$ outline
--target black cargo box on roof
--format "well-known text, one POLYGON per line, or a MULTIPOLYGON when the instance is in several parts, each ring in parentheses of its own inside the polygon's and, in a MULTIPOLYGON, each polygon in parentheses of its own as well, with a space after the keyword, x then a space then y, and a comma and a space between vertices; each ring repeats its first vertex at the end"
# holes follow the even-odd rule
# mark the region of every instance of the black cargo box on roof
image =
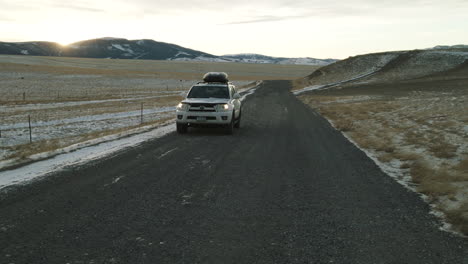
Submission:
POLYGON ((228 80, 228 76, 226 73, 222 72, 207 72, 203 77, 203 81, 206 82, 217 82, 226 83, 230 80, 228 80))

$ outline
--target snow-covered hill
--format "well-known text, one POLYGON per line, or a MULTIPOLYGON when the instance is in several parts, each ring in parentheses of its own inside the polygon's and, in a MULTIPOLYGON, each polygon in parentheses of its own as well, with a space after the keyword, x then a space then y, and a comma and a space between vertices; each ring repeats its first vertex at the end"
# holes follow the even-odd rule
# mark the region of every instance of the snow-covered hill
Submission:
POLYGON ((49 42, 28 42, 14 43, 0 42, 0 54, 23 55, 50 56, 82 57, 87 58, 133 59, 167 60, 184 61, 234 62, 255 63, 292 64, 319 65, 326 65, 337 61, 332 59, 296 58, 280 58, 254 54, 245 54, 218 56, 168 43, 154 41, 149 39, 135 40, 129 40, 121 38, 116 38, 106 37, 102 38, 82 41, 63 46, 57 43, 49 42))
POLYGON ((225 55, 220 57, 226 60, 235 62, 252 63, 260 63, 283 64, 291 64, 312 65, 327 65, 337 61, 338 60, 332 59, 318 59, 306 57, 307 58, 294 58, 274 57, 257 54, 236 54, 232 55, 225 55))

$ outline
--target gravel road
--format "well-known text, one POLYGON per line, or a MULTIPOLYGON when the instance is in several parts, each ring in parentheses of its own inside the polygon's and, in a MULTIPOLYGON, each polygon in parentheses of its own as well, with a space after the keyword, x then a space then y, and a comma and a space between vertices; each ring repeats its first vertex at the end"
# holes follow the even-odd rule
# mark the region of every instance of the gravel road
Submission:
POLYGON ((0 263, 282 263, 468 263, 468 241, 439 230, 440 222, 430 214, 429 206, 414 193, 407 190, 381 171, 375 164, 316 113, 296 99, 289 91, 289 82, 267 82, 245 101, 242 127, 230 136, 217 129, 194 129, 185 135, 171 134, 107 158, 78 167, 70 168, 30 184, 14 188, 0 194, 0 263))

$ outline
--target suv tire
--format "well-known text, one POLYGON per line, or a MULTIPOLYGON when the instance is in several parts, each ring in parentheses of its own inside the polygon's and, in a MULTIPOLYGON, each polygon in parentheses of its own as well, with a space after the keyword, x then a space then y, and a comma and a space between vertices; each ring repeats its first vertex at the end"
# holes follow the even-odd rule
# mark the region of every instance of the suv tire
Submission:
POLYGON ((242 111, 241 113, 240 111, 239 116, 235 123, 234 127, 236 128, 240 128, 241 121, 242 111))
POLYGON ((176 125, 177 129, 177 131, 180 135, 181 134, 187 133, 188 129, 188 125, 186 124, 181 124, 177 123, 176 125))
POLYGON ((226 134, 232 135, 234 131, 235 122, 234 118, 234 114, 231 119, 231 122, 227 125, 226 130, 226 134))

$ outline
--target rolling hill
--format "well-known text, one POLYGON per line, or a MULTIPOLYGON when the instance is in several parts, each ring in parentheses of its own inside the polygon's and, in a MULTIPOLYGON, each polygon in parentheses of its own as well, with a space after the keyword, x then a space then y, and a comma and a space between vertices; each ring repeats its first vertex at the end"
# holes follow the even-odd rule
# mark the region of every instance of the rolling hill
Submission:
POLYGON ((320 68, 304 78, 296 82, 296 88, 309 86, 321 89, 320 87, 327 88, 331 86, 342 87, 348 85, 362 85, 376 83, 386 83, 415 80, 423 78, 444 78, 444 76, 457 76, 467 78, 464 75, 468 60, 468 49, 461 46, 463 45, 457 45, 457 47, 448 46, 444 47, 439 46, 433 49, 389 52, 377 53, 355 56, 320 68))
POLYGON ((121 38, 100 38, 96 39, 82 41, 63 46, 57 43, 51 42, 22 42, 16 43, 0 42, 0 54, 17 55, 56 56, 70 57, 93 58, 126 59, 170 60, 179 61, 197 61, 259 63, 284 64, 319 65, 326 65, 337 61, 333 59, 295 58, 280 58, 254 54, 245 54, 218 56, 168 43, 160 42, 148 39, 136 40, 129 40, 121 38))

